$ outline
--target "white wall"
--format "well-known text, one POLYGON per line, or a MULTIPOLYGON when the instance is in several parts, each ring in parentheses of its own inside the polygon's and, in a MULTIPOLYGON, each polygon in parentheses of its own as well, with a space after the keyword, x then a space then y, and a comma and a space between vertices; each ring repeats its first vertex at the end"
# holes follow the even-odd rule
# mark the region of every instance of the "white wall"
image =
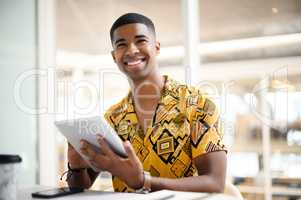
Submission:
MULTIPOLYGON (((0 100, 0 154, 6 153, 9 154, 20 154, 23 159, 20 172, 17 180, 22 184, 31 184, 36 183, 37 175, 37 129, 36 116, 24 113, 17 106, 14 101, 14 83, 18 76, 23 72, 30 69, 36 68, 36 4, 35 0, 0 0, 0 92, 1 97, 0 100)), ((26 106, 33 108, 36 104, 36 82, 34 76, 25 80, 21 88, 21 96, 26 106)))

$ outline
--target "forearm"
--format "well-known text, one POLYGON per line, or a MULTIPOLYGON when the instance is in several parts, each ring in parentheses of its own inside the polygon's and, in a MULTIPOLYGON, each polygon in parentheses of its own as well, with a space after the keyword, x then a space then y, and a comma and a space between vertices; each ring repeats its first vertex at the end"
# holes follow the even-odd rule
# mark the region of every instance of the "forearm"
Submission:
POLYGON ((181 191, 202 192, 207 192, 214 193, 223 192, 224 190, 224 183, 221 183, 217 181, 214 177, 207 175, 200 175, 202 176, 189 177, 174 179, 168 178, 152 177, 151 182, 151 187, 152 191, 155 191, 164 189, 181 191))
POLYGON ((78 187, 87 189, 91 187, 93 184, 99 173, 94 172, 92 169, 86 169, 79 172, 68 172, 67 178, 67 182, 69 187, 78 187))

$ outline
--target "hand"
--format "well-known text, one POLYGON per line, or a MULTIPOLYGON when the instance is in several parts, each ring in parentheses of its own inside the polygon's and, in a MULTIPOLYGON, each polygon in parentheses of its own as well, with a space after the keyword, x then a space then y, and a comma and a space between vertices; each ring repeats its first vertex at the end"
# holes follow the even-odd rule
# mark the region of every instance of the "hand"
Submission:
POLYGON ((81 168, 88 168, 89 166, 88 164, 80 155, 73 147, 69 142, 68 144, 68 151, 67 155, 69 164, 72 169, 81 168))
POLYGON ((123 143, 125 149, 128 156, 128 158, 123 158, 114 153, 108 144, 102 136, 97 135, 97 140, 101 147, 101 153, 97 153, 87 141, 82 140, 81 143, 82 144, 81 148, 81 152, 89 158, 90 163, 100 170, 108 171, 114 176, 116 176, 123 180, 128 186, 134 189, 138 189, 142 187, 144 181, 143 168, 142 164, 139 159, 136 155, 132 146, 129 141, 123 143))

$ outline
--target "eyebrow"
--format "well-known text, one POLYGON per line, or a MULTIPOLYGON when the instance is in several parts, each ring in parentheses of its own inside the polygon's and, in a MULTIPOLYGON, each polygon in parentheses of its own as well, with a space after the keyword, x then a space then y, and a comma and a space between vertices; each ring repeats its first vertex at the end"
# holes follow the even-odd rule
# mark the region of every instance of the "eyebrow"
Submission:
POLYGON ((147 36, 143 35, 138 35, 134 37, 137 39, 142 38, 149 38, 147 36))
MULTIPOLYGON (((126 40, 122 38, 118 39, 114 42, 115 46, 116 44, 121 42, 125 42, 126 40)), ((135 39, 144 38, 149 38, 145 35, 137 35, 136 34, 135 39)))

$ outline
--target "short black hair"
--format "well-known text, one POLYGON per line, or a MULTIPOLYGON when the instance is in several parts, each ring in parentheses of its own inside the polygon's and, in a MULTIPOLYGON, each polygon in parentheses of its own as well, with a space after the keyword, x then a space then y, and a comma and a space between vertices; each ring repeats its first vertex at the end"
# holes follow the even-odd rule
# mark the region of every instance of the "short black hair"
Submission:
POLYGON ((118 18, 113 24, 110 30, 110 34, 111 42, 113 42, 113 35, 115 30, 121 26, 134 23, 140 23, 145 25, 156 35, 155 31, 155 27, 152 21, 152 20, 145 16, 137 13, 126 13, 118 18))

